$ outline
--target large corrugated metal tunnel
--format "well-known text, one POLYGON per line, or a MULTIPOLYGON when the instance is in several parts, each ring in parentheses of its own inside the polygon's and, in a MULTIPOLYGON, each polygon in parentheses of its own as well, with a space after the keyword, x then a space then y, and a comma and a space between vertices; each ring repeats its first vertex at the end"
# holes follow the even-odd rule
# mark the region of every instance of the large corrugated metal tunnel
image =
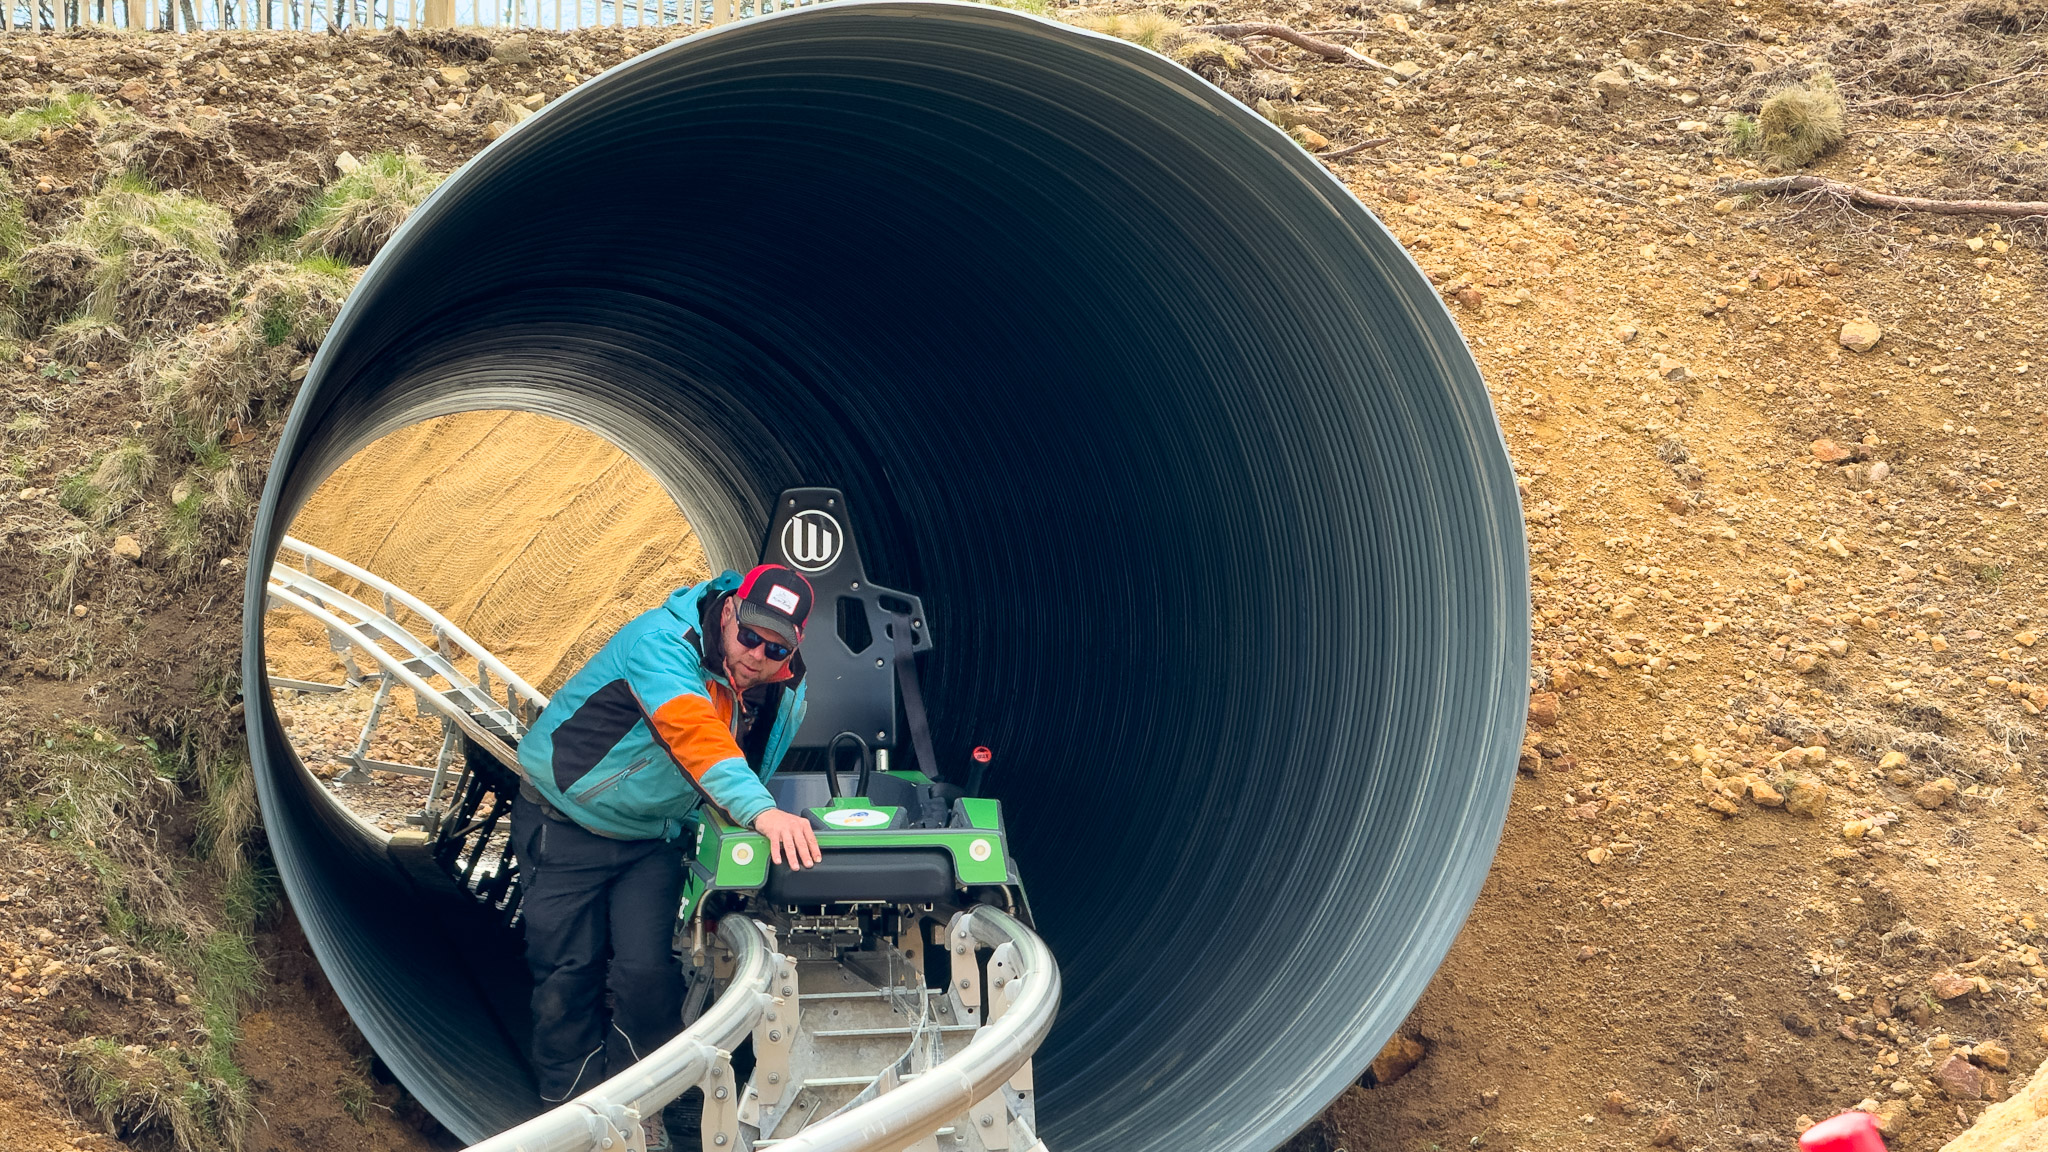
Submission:
MULTIPOLYGON (((280 445, 251 547, 245 672, 261 685, 263 575, 294 512, 348 455, 406 422, 478 407, 545 412, 609 436, 661 480, 698 530, 715 566, 750 562, 780 488, 810 483, 846 489, 874 580, 922 595, 937 645, 922 671, 942 760, 986 744, 1034 911, 1067 980, 1060 1022, 1037 1064, 1043 1134, 1057 1152, 1273 1149, 1353 1082, 1419 997, 1480 889, 1503 819, 1524 719, 1528 638, 1524 540, 1514 479, 1481 378, 1450 317, 1403 249, 1328 172, 1277 129, 1191 74, 1137 47, 1009 11, 961 3, 839 3, 750 20, 674 43, 587 83, 500 139, 439 189, 367 271, 314 364, 280 445)), ((266 829, 291 902, 340 998, 387 1064, 455 1133, 474 1140, 536 1108, 520 1044, 518 942, 462 930, 452 894, 396 869, 296 761, 265 691, 250 691, 250 725, 266 829)))

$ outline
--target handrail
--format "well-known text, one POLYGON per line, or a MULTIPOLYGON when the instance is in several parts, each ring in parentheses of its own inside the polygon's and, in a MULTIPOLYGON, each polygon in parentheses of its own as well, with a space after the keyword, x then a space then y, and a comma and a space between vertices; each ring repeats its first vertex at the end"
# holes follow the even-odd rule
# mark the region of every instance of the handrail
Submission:
MULTIPOLYGON (((519 771, 517 753, 496 734, 483 727, 468 712, 456 707, 424 679, 405 666, 404 662, 376 645, 358 645, 373 658, 383 671, 413 691, 417 700, 447 717, 493 757, 515 772, 519 771)), ((350 626, 338 616, 288 588, 273 584, 266 589, 267 594, 295 607, 331 628, 343 632, 350 632, 350 626)))
POLYGON ((1001 1016, 978 1030, 962 1052, 864 1105, 819 1122, 776 1145, 777 1152, 897 1152, 936 1132, 941 1126, 995 1093, 1028 1062, 1052 1026, 1061 990, 1060 974, 1049 949, 1037 935, 1009 915, 990 906, 979 906, 967 913, 970 932, 979 942, 993 946, 1008 944, 1015 950, 1021 971, 1012 981, 1011 1000, 1001 1016))
MULTIPOLYGON (((502 681, 538 707, 545 707, 549 699, 515 673, 498 658, 436 610, 409 592, 355 564, 290 536, 285 536, 280 545, 280 551, 290 551, 334 569, 394 599, 424 619, 502 681)), ((278 566, 273 563, 273 574, 278 566)))
MULTIPOLYGON (((469 1152, 583 1152, 604 1147, 608 1127, 623 1135, 633 1119, 624 1112, 632 1108, 641 1116, 651 1115, 692 1086, 706 1081, 730 1053, 756 1026, 773 1000, 769 984, 782 958, 774 953, 766 932, 757 922, 740 915, 722 918, 717 935, 735 954, 734 973, 726 991, 688 1028, 625 1071, 560 1106, 469 1147, 469 1152)), ((629 1135, 630 1146, 637 1147, 638 1131, 629 1135)))

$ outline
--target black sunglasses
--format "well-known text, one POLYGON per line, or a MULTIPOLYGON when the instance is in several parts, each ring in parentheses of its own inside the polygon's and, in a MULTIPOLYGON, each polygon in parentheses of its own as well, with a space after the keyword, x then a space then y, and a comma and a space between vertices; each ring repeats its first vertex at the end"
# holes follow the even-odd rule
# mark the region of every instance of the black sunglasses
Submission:
POLYGON ((741 625, 737 631, 737 639, 744 649, 751 650, 757 647, 762 648, 765 656, 772 662, 780 662, 789 658, 794 651, 791 647, 769 641, 749 627, 741 625))

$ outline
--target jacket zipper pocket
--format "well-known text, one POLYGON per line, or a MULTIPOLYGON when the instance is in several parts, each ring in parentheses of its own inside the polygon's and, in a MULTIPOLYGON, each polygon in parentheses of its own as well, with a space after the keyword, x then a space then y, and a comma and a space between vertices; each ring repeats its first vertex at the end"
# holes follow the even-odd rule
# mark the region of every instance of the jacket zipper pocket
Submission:
POLYGON ((647 765, 651 761, 651 757, 643 757, 570 798, 577 803, 585 803, 614 785, 647 765))

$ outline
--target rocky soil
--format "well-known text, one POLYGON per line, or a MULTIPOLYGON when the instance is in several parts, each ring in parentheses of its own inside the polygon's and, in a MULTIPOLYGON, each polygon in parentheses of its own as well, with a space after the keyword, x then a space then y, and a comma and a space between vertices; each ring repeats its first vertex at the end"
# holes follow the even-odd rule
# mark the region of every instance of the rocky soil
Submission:
MULTIPOLYGON (((1938 1150, 2048 1056, 2048 846, 2044 566, 2043 250, 2041 221, 1858 212, 1831 200, 1754 198, 1725 186, 1763 174, 1743 128, 1773 90, 1831 73, 1846 103, 1846 140, 1813 170, 1870 187, 1932 196, 2048 200, 2046 9, 2025 0, 1933 4, 1519 0, 1446 4, 1228 2, 1163 8, 1168 24, 1279 22, 1353 50, 1361 61, 1255 37, 1191 62, 1322 151, 1364 145, 1328 162, 1441 285, 1486 371, 1525 495, 1536 608, 1530 738, 1496 869, 1457 946, 1395 1045, 1301 1142, 1332 1149, 1788 1148, 1809 1121, 1858 1106, 1881 1116, 1894 1150, 1938 1150)), ((0 976, 1 1141, 12 1147, 418 1147, 437 1139, 355 1040, 266 884, 237 761, 240 532, 306 344, 296 327, 207 377, 260 294, 247 270, 303 241, 302 209, 373 153, 408 150, 445 172, 531 109, 661 37, 605 31, 511 38, 249 35, 15 37, 0 45, 0 109, 21 236, 7 237, 18 316, 0 365, 8 488, 0 510, 0 581, 10 624, 0 680, 0 976), (99 323, 66 324, 93 287, 74 225, 122 170, 220 208, 216 262, 192 239, 147 249, 183 292, 121 293, 99 323), (180 388, 166 398, 164 348, 185 348, 180 388), (92 94, 91 113, 47 114, 66 92, 92 94), (189 1083, 201 1108, 170 1107, 189 1083)), ((368 252, 324 249, 344 267, 303 273, 349 280, 368 252)), ((344 702, 308 736, 345 737, 344 702)))

